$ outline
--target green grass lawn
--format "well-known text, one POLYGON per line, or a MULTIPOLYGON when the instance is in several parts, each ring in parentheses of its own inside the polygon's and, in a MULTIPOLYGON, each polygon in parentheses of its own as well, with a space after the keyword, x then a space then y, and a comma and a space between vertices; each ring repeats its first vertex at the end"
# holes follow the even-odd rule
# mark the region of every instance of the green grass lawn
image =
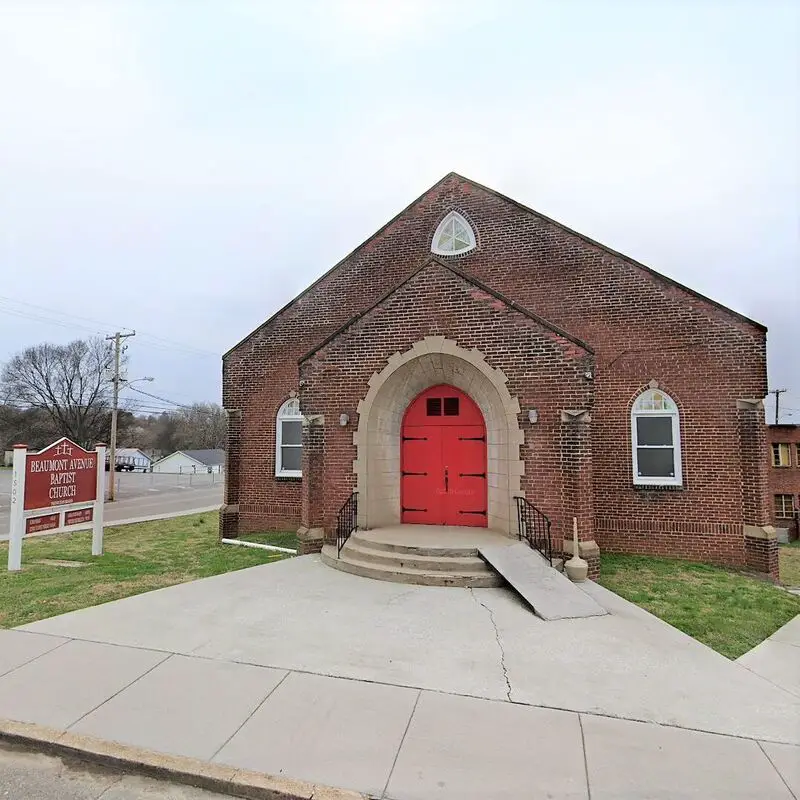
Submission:
POLYGON ((781 545, 779 549, 779 565, 781 582, 788 586, 796 587, 800 587, 800 539, 789 544, 781 545))
POLYGON ((105 529, 104 556, 91 557, 91 531, 25 539, 23 545, 22 572, 7 573, 7 542, 0 545, 0 628, 12 627, 55 615, 162 587, 278 560, 287 556, 274 552, 220 544, 218 540, 218 514, 214 512, 105 529), (71 567, 35 563, 41 559, 80 562, 87 566, 71 567))
POLYGON ((800 612, 800 599, 765 580, 712 566, 671 559, 627 555, 601 554, 601 584, 731 659, 737 658, 762 641, 800 612))
POLYGON ((297 550, 299 545, 298 539, 295 532, 269 532, 267 533, 249 533, 241 534, 238 538, 242 540, 263 544, 265 544, 297 550))

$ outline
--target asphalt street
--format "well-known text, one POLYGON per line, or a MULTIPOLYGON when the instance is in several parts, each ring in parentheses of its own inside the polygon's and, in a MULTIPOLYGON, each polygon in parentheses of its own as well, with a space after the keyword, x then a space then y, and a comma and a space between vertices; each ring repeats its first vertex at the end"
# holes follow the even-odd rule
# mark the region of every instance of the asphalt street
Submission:
MULTIPOLYGON (((113 503, 106 503, 104 517, 107 524, 122 520, 201 509, 222 503, 224 476, 215 474, 201 474, 115 473, 114 478, 117 482, 117 500, 113 503)), ((8 537, 11 471, 3 468, 0 472, 0 540, 8 537)))

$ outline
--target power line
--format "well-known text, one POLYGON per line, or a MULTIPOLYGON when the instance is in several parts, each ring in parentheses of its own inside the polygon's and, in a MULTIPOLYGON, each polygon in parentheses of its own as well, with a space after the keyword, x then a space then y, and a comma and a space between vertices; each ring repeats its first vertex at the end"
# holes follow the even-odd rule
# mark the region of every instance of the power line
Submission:
MULTIPOLYGON (((134 401, 131 405, 126 405, 120 408, 120 411, 132 413, 136 412, 149 413, 154 413, 175 412, 174 408, 163 406, 153 406, 144 403, 140 404, 134 401)), ((37 404, 27 401, 15 401, 13 402, 0 402, 0 411, 4 408, 9 408, 20 412, 24 412, 34 410, 47 411, 46 405, 37 404)), ((66 409, 82 409, 94 407, 98 407, 97 404, 92 405, 82 404, 67 404, 62 407, 66 409)), ((105 410, 110 411, 110 406, 105 406, 105 410)))
POLYGON ((170 400, 134 387, 130 385, 128 388, 136 392, 149 397, 160 401, 164 403, 168 403, 176 407, 186 409, 191 407, 184 404, 179 403, 175 401, 170 400))
POLYGON ((111 330, 117 326, 111 324, 102 322, 94 319, 34 304, 9 297, 0 295, 0 300, 24 306, 68 318, 75 319, 101 326, 111 330))
MULTIPOLYGON (((19 317, 47 323, 62 327, 79 329, 99 335, 104 335, 116 329, 118 326, 90 318, 14 299, 0 294, 0 312, 19 317), (4 305, 10 303, 43 312, 50 316, 4 305), (82 323, 87 322, 105 329, 100 331, 95 327, 90 327, 82 323), (56 315, 64 319, 55 318, 51 315, 56 315), (80 320, 80 323, 71 320, 80 320)), ((140 330, 139 335, 148 339, 152 339, 155 343, 144 343, 148 348, 159 350, 173 350, 193 355, 220 358, 220 354, 140 330)))
POLYGON ((206 411, 205 409, 199 408, 199 404, 188 405, 179 403, 175 401, 150 393, 144 391, 134 387, 129 386, 130 389, 154 399, 165 403, 169 403, 182 410, 187 410, 199 414, 204 414, 208 416, 214 416, 216 412, 212 411, 206 411))

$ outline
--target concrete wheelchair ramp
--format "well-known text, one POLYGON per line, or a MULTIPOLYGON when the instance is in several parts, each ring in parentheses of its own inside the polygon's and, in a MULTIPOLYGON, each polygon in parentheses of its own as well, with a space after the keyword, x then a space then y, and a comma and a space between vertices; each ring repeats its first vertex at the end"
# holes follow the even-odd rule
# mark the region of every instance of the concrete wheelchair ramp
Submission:
POLYGON ((479 553, 531 607, 536 615, 545 620, 571 619, 601 616, 608 613, 594 599, 574 584, 563 574, 552 567, 543 556, 522 541, 509 546, 486 545, 479 548, 479 553))

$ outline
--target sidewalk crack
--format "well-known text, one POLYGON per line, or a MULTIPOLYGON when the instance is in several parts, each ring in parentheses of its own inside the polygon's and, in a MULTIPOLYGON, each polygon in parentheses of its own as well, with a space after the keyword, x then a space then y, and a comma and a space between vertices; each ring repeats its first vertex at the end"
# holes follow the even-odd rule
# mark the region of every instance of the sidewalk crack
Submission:
POLYGON ((512 688, 505 660, 505 651, 503 645, 492 609, 482 601, 475 595, 474 591, 470 586, 469 590, 474 600, 487 611, 494 631, 495 637, 500 653, 500 663, 503 673, 504 680, 506 685, 506 695, 509 702, 513 702, 511 696, 512 692, 512 688))

